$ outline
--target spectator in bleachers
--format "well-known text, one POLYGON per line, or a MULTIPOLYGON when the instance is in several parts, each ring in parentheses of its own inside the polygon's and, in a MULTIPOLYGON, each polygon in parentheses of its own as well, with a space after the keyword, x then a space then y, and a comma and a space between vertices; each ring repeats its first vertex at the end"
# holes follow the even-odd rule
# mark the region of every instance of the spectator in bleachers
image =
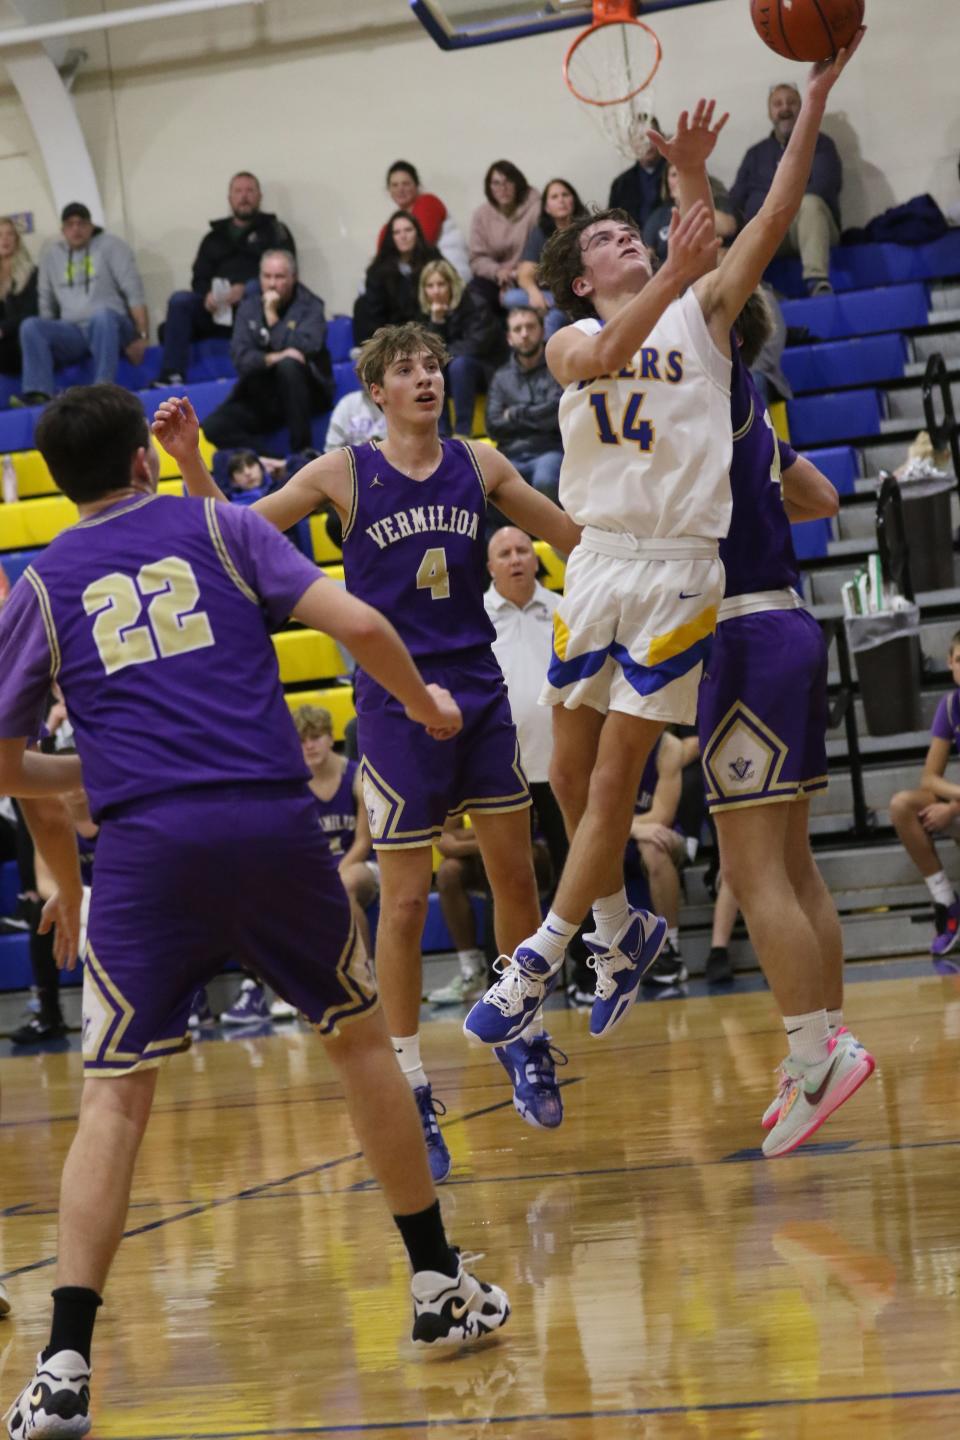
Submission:
MULTIPOLYGON (((668 165, 664 171, 661 189, 662 202, 649 217, 643 230, 644 242, 662 264, 667 259, 667 241, 672 213, 677 206, 677 171, 675 165, 668 165)), ((734 207, 726 188, 720 181, 711 176, 709 178, 714 201, 717 237, 726 244, 736 235, 738 227, 734 207)))
POLYGON ((959 630, 952 636, 947 659, 955 689, 940 700, 932 725, 930 743, 918 789, 895 793, 890 802, 891 820, 901 841, 924 880, 934 908, 935 933, 930 946, 935 968, 940 974, 960 971, 960 957, 951 954, 960 942, 960 900, 937 852, 935 840, 951 838, 960 845, 960 785, 945 779, 952 748, 960 754, 960 634, 959 630))
POLYGON ((121 352, 135 365, 142 363, 148 336, 148 317, 142 280, 132 250, 123 240, 94 225, 87 205, 73 201, 61 211, 62 239, 51 244, 42 254, 39 266, 39 315, 22 320, 19 336, 22 359, 22 396, 10 404, 43 404, 54 395, 54 366, 71 364, 93 354, 95 383, 114 381, 121 352))
MULTIPOLYGON (((419 175, 415 167, 407 161, 398 160, 391 165, 387 173, 386 187, 396 211, 402 211, 413 216, 417 221, 427 244, 437 247, 447 214, 446 206, 436 195, 421 191, 419 175)), ((385 223, 381 228, 377 240, 377 251, 381 248, 387 227, 385 223)))
POLYGON ((664 949, 642 978, 645 986, 664 987, 682 984, 688 977, 679 949, 680 872, 686 857, 684 838, 674 827, 682 790, 683 745, 674 735, 664 732, 653 749, 641 777, 624 865, 626 877, 643 873, 648 879, 653 911, 667 920, 667 937, 664 949))
POLYGON ((384 439, 386 435, 386 422, 382 411, 371 399, 364 386, 343 396, 334 407, 329 420, 324 449, 328 452, 345 446, 360 445, 372 439, 384 439))
MULTIPOLYGON (((615 177, 610 188, 608 207, 623 209, 631 216, 642 232, 650 216, 662 201, 662 184, 666 161, 646 133, 646 126, 642 124, 635 129, 634 148, 637 158, 633 165, 615 177)), ((655 117, 650 120, 650 127, 659 131, 661 126, 655 117)))
MULTIPOLYGON (((810 178, 799 212, 780 251, 781 255, 799 255, 808 292, 815 295, 832 292, 829 276, 830 247, 840 239, 840 193, 842 185, 842 164, 834 141, 822 131, 818 136, 810 178)), ((801 96, 795 85, 789 82, 772 86, 767 110, 773 127, 769 136, 747 150, 731 191, 731 199, 744 222, 751 220, 763 204, 800 112, 801 96)))
POLYGON ((496 371, 490 383, 486 409, 487 431, 514 466, 533 487, 556 501, 563 454, 558 418, 558 407, 563 390, 548 370, 545 357, 544 326, 539 314, 531 307, 515 307, 508 314, 507 340, 512 353, 506 364, 496 371))
POLYGON ((421 272, 419 287, 420 318, 427 328, 440 336, 451 358, 445 374, 447 392, 453 403, 454 431, 468 437, 473 433, 474 408, 477 392, 486 389, 506 349, 501 321, 472 284, 465 286, 459 274, 445 259, 428 261, 421 272))
POLYGON ((238 308, 230 351, 239 379, 226 401, 208 416, 203 426, 207 437, 216 447, 235 447, 270 453, 269 432, 285 425, 289 430, 291 451, 304 451, 312 445, 311 420, 330 405, 332 368, 325 342, 326 324, 324 302, 298 280, 296 259, 289 251, 266 251, 260 262, 260 294, 246 295, 238 308))
POLYGON ((485 297, 494 308, 502 302, 508 290, 517 285, 519 264, 540 209, 540 195, 516 166, 507 160, 499 160, 490 166, 484 180, 485 201, 473 212, 469 238, 470 264, 474 276, 482 286, 485 297))
POLYGON ((7 374, 19 374, 21 367, 19 332, 22 321, 38 313, 38 272, 15 223, 9 217, 1 217, 0 222, 0 372, 7 374))
POLYGON ((528 304, 544 317, 546 339, 566 322, 566 317, 553 303, 552 294, 541 290, 537 284, 536 274, 542 252, 548 238, 558 229, 565 229, 573 221, 586 213, 586 208, 572 184, 561 178, 553 178, 544 188, 539 216, 529 234, 518 268, 518 294, 514 297, 508 293, 508 299, 517 304, 528 304))
POLYGON ((402 210, 398 210, 389 219, 375 258, 366 271, 364 290, 354 305, 354 342, 359 346, 382 326, 400 324, 420 318, 419 283, 421 272, 428 261, 441 259, 439 251, 427 242, 417 220, 402 210))
POLYGON ((229 216, 209 222, 209 230, 200 243, 193 265, 190 290, 175 291, 169 299, 162 338, 163 344, 162 367, 157 386, 180 385, 187 375, 191 341, 220 336, 228 339, 247 285, 257 278, 261 259, 268 250, 283 250, 297 254, 291 230, 273 213, 261 211, 262 194, 258 178, 249 172, 239 172, 230 179, 228 191, 229 216))

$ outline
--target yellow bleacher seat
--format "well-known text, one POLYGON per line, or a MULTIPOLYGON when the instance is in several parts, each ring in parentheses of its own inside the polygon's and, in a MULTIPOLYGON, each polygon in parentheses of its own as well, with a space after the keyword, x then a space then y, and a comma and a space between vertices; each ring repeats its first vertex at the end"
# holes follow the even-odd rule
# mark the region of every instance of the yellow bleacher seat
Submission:
MULTIPOLYGON (((17 476, 19 499, 56 495, 57 489, 40 452, 35 449, 14 453, 12 457, 17 476)), ((160 462, 160 480, 179 479, 180 473, 178 463, 161 448, 156 446, 160 462)), ((207 467, 211 466, 214 449, 202 434, 200 444, 201 455, 207 467)))
POLYGON ((540 582, 548 589, 559 591, 563 589, 565 573, 565 560, 546 541, 536 540, 533 546, 545 572, 540 582))
POLYGON ((335 741, 343 741, 346 724, 355 714, 352 684, 305 691, 286 694, 286 701, 292 712, 302 705, 313 705, 327 709, 332 716, 335 741))
POLYGON ((349 672, 335 643, 330 637, 308 629, 281 632, 273 637, 278 657, 281 681, 285 684, 291 684, 326 680, 349 672))
MULTIPOLYGON (((44 498, 22 500, 14 504, 0 506, 0 551, 38 548, 47 545, 62 531, 77 522, 77 511, 74 504, 59 494, 44 498)), ((160 481, 159 493, 179 495, 183 492, 182 480, 160 481)))
POLYGON ((790 443, 790 435, 787 405, 785 401, 776 401, 771 404, 769 408, 771 420, 778 437, 786 443, 790 443))
POLYGON ((318 564, 323 565, 338 561, 342 558, 342 553, 339 547, 334 544, 327 533, 327 518, 325 514, 316 514, 309 517, 309 521, 314 559, 318 564))

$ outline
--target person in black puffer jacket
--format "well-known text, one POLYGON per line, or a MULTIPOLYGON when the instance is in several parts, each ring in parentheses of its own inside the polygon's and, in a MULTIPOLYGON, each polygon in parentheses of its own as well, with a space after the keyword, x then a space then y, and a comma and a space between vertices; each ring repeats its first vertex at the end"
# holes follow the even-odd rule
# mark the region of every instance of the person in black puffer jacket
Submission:
POLYGON ((440 258, 439 250, 427 243, 417 220, 405 211, 399 210, 390 217, 376 256, 366 272, 365 287, 354 306, 354 341, 359 346, 381 326, 402 324, 420 318, 418 295, 420 274, 426 262, 440 258))

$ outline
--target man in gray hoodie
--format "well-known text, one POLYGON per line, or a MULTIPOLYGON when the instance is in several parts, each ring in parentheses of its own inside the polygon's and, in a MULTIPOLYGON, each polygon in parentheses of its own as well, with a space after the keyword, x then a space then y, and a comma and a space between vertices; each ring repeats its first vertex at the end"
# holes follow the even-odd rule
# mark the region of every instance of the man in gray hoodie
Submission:
POLYGON ((24 321, 19 332, 23 364, 21 404, 44 404, 54 393, 54 367, 94 356, 94 382, 114 381, 121 350, 136 365, 142 361, 149 332, 143 285, 132 250, 124 241, 93 225, 89 209, 78 201, 64 206, 61 217, 63 239, 49 246, 39 262, 39 315, 24 321))

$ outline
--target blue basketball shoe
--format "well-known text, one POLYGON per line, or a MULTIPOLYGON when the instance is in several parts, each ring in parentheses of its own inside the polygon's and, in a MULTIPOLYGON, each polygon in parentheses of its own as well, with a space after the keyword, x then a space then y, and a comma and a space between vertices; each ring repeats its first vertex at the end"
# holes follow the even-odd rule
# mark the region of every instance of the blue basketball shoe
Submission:
POLYGON ((442 1102, 434 1100, 430 1083, 417 1087, 413 1091, 421 1121, 431 1174, 435 1184, 443 1183, 449 1176, 452 1166, 451 1156, 441 1133, 437 1117, 446 1113, 446 1109, 442 1102))
POLYGON ((493 967, 500 977, 473 1006, 465 1019, 463 1029, 468 1038, 493 1046, 505 1045, 516 1038, 537 1015, 546 997, 557 983, 559 968, 551 970, 548 961, 528 944, 518 947, 513 957, 499 956, 493 967))
POLYGON ((609 944, 604 944, 596 934, 584 936, 584 943, 591 952, 587 964, 596 972, 596 996, 591 1013, 590 1032, 594 1037, 606 1036, 622 1021, 636 998, 641 979, 660 954, 667 937, 667 921, 643 910, 631 909, 626 921, 609 944))
POLYGON ((506 1045, 494 1048, 494 1053, 509 1075, 514 1088, 514 1107, 522 1119, 536 1128, 556 1128, 561 1124, 563 1117, 563 1105, 560 1089, 556 1079, 556 1064, 567 1064, 567 1055, 552 1045, 550 1035, 544 1032, 529 1041, 521 1037, 506 1045))

